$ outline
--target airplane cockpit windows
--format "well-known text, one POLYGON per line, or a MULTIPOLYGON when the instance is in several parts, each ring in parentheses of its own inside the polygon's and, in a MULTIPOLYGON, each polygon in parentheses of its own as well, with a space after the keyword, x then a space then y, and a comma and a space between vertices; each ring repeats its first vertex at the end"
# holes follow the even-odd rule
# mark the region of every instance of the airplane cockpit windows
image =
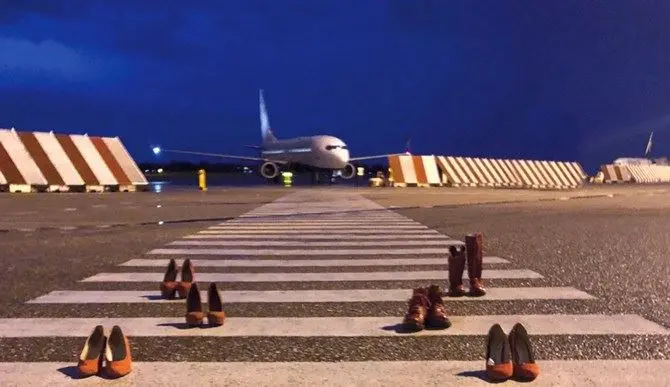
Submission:
POLYGON ((328 145, 324 148, 327 150, 342 149, 347 149, 347 146, 345 145, 328 145))

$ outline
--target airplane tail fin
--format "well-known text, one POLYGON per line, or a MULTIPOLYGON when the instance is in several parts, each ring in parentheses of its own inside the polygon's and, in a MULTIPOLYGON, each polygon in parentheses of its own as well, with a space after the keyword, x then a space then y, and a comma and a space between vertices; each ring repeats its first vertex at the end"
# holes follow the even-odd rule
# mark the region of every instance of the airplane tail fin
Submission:
POLYGON ((647 145, 645 151, 645 157, 650 153, 652 145, 653 131, 652 131, 649 137, 647 145))
POLYGON ((277 140, 271 129, 266 107, 263 94, 262 88, 259 92, 259 101, 260 117, 262 137, 263 144, 267 143, 276 142, 277 140))

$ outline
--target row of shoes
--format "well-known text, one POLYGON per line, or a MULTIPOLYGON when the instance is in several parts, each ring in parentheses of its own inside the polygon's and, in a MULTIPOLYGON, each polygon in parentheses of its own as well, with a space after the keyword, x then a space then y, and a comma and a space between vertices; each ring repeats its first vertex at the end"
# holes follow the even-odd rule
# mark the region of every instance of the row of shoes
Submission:
POLYGON ((118 325, 113 326, 109 336, 110 337, 106 337, 103 326, 98 324, 86 340, 80 355, 77 368, 79 373, 82 377, 86 377, 99 374, 104 370, 107 376, 113 378, 124 376, 131 372, 132 368, 132 358, 128 339, 118 325))
POLYGON ((492 325, 487 335, 486 358, 486 372, 489 379, 493 381, 503 381, 513 377, 521 381, 530 381, 535 379, 540 373, 540 368, 535 359, 534 351, 526 329, 521 323, 516 323, 507 336, 499 323, 492 325))

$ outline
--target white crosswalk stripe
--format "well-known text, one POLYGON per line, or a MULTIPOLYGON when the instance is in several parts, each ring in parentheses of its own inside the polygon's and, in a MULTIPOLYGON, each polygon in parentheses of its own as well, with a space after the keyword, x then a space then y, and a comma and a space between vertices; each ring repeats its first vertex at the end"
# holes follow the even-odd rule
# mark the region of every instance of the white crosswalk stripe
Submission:
MULTIPOLYGON (((446 306, 507 305, 521 302, 531 306, 526 312, 503 314, 449 315, 452 326, 444 330, 426 330, 408 335, 398 331, 403 315, 332 315, 328 305, 405 305, 413 290, 407 283, 448 281, 448 245, 463 245, 462 241, 445 235, 357 195, 343 194, 321 197, 297 191, 230 221, 221 223, 169 243, 170 248, 154 248, 143 257, 130 257, 113 272, 103 272, 79 279, 75 289, 53 290, 25 302, 32 306, 135 306, 138 315, 101 316, 31 317, 0 319, 0 338, 33 339, 46 337, 85 338, 98 323, 108 327, 119 324, 130 338, 195 339, 200 336, 212 340, 234 336, 235 340, 258 340, 259 346, 246 349, 253 361, 210 362, 186 361, 162 362, 144 358, 134 366, 133 372, 122 380, 136 385, 170 384, 220 384, 222 380, 231 385, 392 385, 441 381, 445 384, 486 382, 462 374, 482 371, 484 361, 410 361, 406 358, 391 360, 383 353, 378 354, 382 360, 348 361, 283 361, 264 361, 263 342, 274 338, 313 339, 316 347, 329 338, 376 338, 405 340, 415 336, 430 336, 429 340, 452 337, 476 340, 485 335, 492 324, 500 323, 507 332, 517 321, 523 323, 531 335, 564 336, 670 335, 669 329, 635 314, 535 314, 533 308, 544 302, 598 302, 596 296, 572 287, 544 286, 544 275, 528 269, 513 267, 513 258, 484 256, 483 280, 502 281, 500 286, 488 285, 485 297, 444 298, 446 306), (180 265, 191 256, 204 304, 207 298, 206 282, 214 282, 222 288, 220 294, 225 308, 269 308, 276 316, 252 317, 229 315, 221 328, 184 329, 183 312, 176 316, 145 308, 167 308, 185 301, 161 299, 158 287, 171 257, 180 265), (296 312, 306 305, 300 317, 280 312, 282 308, 296 312), (321 308, 319 317, 309 311, 312 304, 321 308)), ((539 360, 543 371, 536 383, 578 385, 586 379, 600 385, 617 385, 632 380, 645 385, 659 385, 670 368, 669 361, 630 361, 539 360)), ((20 385, 68 384, 72 364, 53 362, 0 363, 0 379, 20 381, 20 385)), ((481 352, 485 342, 470 347, 481 352)), ((467 267, 462 278, 468 279, 467 267)), ((282 358, 292 359, 287 352, 282 358)))
MULTIPOLYGON (((254 291, 250 290, 240 291, 229 290, 220 292, 222 298, 227 304, 238 303, 267 303, 344 302, 375 302, 390 301, 403 302, 407 300, 413 289, 344 289, 342 290, 294 290, 286 291, 276 290, 254 291)), ((55 291, 28 301, 28 303, 43 304, 54 303, 58 304, 79 303, 183 303, 183 300, 174 299, 170 300, 160 298, 154 290, 132 291, 55 291)), ((446 297, 445 302, 484 302, 494 300, 540 300, 579 299, 592 299, 596 298, 578 289, 567 287, 537 287, 509 288, 489 288, 486 298, 472 297, 454 298, 446 297)), ((205 303, 207 295, 207 291, 201 291, 201 298, 205 303)))
MULTIPOLYGON (((173 329, 185 325, 181 318, 172 317, 154 318, 20 318, 0 319, 0 337, 35 337, 43 336, 46 330, 51 336, 62 337, 84 337, 90 334, 91 327, 98 325, 109 326, 117 325, 125 326, 129 336, 248 336, 317 337, 395 336, 403 316, 391 317, 306 317, 250 318, 230 317, 226 320, 225 329, 173 329)), ((635 315, 514 315, 502 316, 449 316, 454 325, 449 329, 441 330, 422 330, 414 335, 480 335, 497 322, 508 332, 516 322, 521 322, 530 330, 538 335, 555 334, 623 335, 632 334, 668 334, 669 330, 635 315)))
MULTIPOLYGON (((241 260, 237 259, 229 260, 207 259, 197 260, 199 259, 190 260, 196 267, 332 267, 365 266, 410 266, 433 265, 447 265, 447 259, 441 257, 439 258, 417 258, 409 259, 405 258, 367 259, 363 258, 351 259, 307 259, 293 260, 249 259, 241 260)), ((133 259, 120 265, 123 266, 134 266, 139 267, 143 266, 152 267, 167 267, 169 261, 165 259, 133 259)), ((483 257, 483 264, 502 264, 509 263, 509 261, 498 257, 483 257)), ((174 261, 181 266, 185 260, 178 259, 174 261)))

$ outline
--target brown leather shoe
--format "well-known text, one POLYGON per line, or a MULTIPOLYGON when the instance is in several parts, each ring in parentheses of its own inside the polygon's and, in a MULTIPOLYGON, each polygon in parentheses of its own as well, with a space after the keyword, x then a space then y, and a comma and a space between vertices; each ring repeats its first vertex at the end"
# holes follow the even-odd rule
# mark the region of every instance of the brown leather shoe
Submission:
POLYGON ((450 246, 449 251, 450 251, 450 255, 448 259, 449 281, 449 291, 448 295, 452 297, 459 297, 465 295, 465 290, 462 283, 466 260, 466 254, 464 246, 450 246))
POLYGON ((486 363, 486 371, 490 380, 495 381, 501 381, 510 378, 513 374, 513 367, 510 355, 510 346, 506 336, 500 325, 496 323, 490 329, 487 336, 486 363))
POLYGON ((181 280, 177 286, 177 291, 179 294, 180 298, 185 298, 189 294, 189 290, 191 286, 194 281, 194 269, 190 259, 186 259, 182 265, 181 276, 181 280))
POLYGON ((175 297, 176 289, 178 284, 176 280, 177 278, 178 272, 176 263, 174 259, 170 259, 163 281, 160 287, 161 292, 161 296, 166 299, 171 299, 175 297))
POLYGON ((83 378, 97 374, 102 369, 103 353, 105 349, 106 342, 106 338, 104 334, 104 330, 102 325, 98 325, 94 329, 90 336, 87 339, 81 352, 77 368, 79 373, 83 378))
POLYGON ((225 313, 222 307, 222 302, 216 284, 212 281, 208 290, 208 308, 209 308, 207 316, 209 325, 215 326, 219 326, 223 325, 226 317, 225 313))
POLYGON ((509 333, 509 343, 511 350, 511 354, 514 370, 514 376, 518 379, 524 381, 529 381, 533 380, 538 376, 540 371, 539 366, 535 361, 534 351, 533 351, 528 334, 524 326, 517 322, 509 333))
POLYGON ((106 368, 107 374, 112 377, 119 377, 124 376, 131 372, 132 368, 132 358, 129 343, 127 338, 123 333, 119 326, 115 325, 113 327, 108 340, 105 352, 106 368))
POLYGON ((202 311, 202 307, 199 289, 198 288, 197 283, 194 283, 190 286, 186 301, 187 311, 185 317, 187 325, 192 326, 200 326, 203 322, 204 315, 202 311))
POLYGON ((470 289, 469 294, 476 297, 485 295, 486 293, 481 276, 483 267, 483 241, 481 233, 475 233, 466 236, 465 239, 467 255, 468 273, 470 284, 470 289))
POLYGON ((427 296, 427 290, 424 288, 418 288, 413 290, 412 298, 409 301, 409 307, 404 319, 403 324, 406 329, 412 331, 424 330, 426 316, 430 307, 430 302, 427 296))
POLYGON ((430 285, 427 292, 430 305, 427 318, 426 320, 429 327, 439 329, 445 329, 451 326, 451 323, 447 315, 446 309, 442 297, 442 291, 438 285, 430 285))

